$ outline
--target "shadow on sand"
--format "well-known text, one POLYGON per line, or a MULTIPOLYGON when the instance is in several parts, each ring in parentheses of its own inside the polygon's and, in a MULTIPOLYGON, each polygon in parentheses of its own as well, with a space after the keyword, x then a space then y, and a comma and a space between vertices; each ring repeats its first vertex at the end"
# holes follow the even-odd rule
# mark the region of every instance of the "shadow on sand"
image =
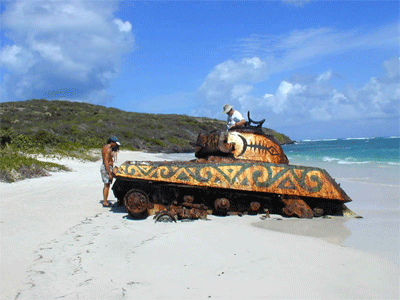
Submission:
POLYGON ((328 242, 341 245, 346 239, 350 237, 351 233, 350 229, 345 226, 346 221, 350 219, 346 217, 333 217, 332 219, 326 218, 301 219, 291 218, 283 218, 283 221, 278 222, 273 219, 267 219, 263 221, 251 224, 256 227, 275 231, 285 233, 320 238, 328 242))

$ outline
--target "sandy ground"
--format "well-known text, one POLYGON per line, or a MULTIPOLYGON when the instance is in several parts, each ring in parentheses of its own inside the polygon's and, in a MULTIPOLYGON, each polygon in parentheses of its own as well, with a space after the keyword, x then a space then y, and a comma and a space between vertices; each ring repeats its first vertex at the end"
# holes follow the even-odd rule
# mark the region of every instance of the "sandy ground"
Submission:
MULTIPOLYGON (((48 177, 27 180, 10 184, 1 183, 0 216, 1 247, 0 251, 1 273, 0 299, 195 299, 216 298, 225 299, 399 299, 399 182, 392 170, 381 170, 388 180, 376 175, 377 170, 364 170, 335 167, 327 170, 338 181, 353 200, 348 206, 365 218, 361 219, 340 218, 304 220, 283 218, 273 214, 270 219, 261 220, 259 216, 210 217, 206 220, 172 223, 155 223, 151 217, 145 220, 131 220, 123 208, 104 208, 100 205, 102 194, 102 184, 99 172, 100 163, 84 163, 73 160, 61 160, 74 172, 57 172, 48 177)), ((161 160, 192 159, 187 155, 168 155, 121 151, 116 165, 128 160, 161 160)), ((109 200, 116 201, 111 191, 109 200)))

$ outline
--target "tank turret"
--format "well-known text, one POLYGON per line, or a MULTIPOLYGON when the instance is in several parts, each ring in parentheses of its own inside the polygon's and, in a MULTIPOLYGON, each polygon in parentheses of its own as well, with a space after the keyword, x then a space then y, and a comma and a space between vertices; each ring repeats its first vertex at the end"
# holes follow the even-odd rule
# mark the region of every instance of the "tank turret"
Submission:
POLYGON ((248 160, 266 162, 277 164, 287 164, 289 163, 288 159, 278 141, 272 136, 266 135, 262 129, 263 120, 258 122, 252 121, 248 112, 248 120, 244 126, 233 128, 228 131, 222 131, 218 130, 205 134, 199 133, 195 147, 195 156, 198 158, 208 159, 210 158, 215 160, 215 157, 219 157, 232 158, 240 160, 248 160), (252 125, 254 122, 256 126, 252 125))

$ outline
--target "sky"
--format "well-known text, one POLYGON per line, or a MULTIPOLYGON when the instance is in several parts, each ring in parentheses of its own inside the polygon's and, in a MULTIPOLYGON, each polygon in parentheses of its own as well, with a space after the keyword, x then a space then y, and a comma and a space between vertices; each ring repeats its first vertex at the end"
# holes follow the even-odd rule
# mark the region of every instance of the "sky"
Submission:
POLYGON ((221 109, 227 102, 247 118, 247 111, 253 120, 265 119, 264 126, 285 134, 294 140, 334 138, 400 136, 399 114, 400 92, 400 1, 369 1, 279 0, 273 1, 183 1, 54 0, 50 1, 22 0, 0 0, 0 102, 19 101, 38 98, 86 102, 120 109, 125 111, 164 114, 180 114, 227 120, 221 109))

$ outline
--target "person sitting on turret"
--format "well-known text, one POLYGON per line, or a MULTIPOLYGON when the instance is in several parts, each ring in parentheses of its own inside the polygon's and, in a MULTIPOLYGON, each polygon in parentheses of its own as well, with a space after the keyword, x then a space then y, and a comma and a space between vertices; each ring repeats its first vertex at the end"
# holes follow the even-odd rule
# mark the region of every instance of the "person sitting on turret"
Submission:
POLYGON ((232 106, 228 104, 225 104, 223 107, 223 113, 225 113, 228 115, 227 124, 227 130, 236 127, 244 126, 246 122, 242 115, 239 111, 235 110, 234 110, 232 106))

